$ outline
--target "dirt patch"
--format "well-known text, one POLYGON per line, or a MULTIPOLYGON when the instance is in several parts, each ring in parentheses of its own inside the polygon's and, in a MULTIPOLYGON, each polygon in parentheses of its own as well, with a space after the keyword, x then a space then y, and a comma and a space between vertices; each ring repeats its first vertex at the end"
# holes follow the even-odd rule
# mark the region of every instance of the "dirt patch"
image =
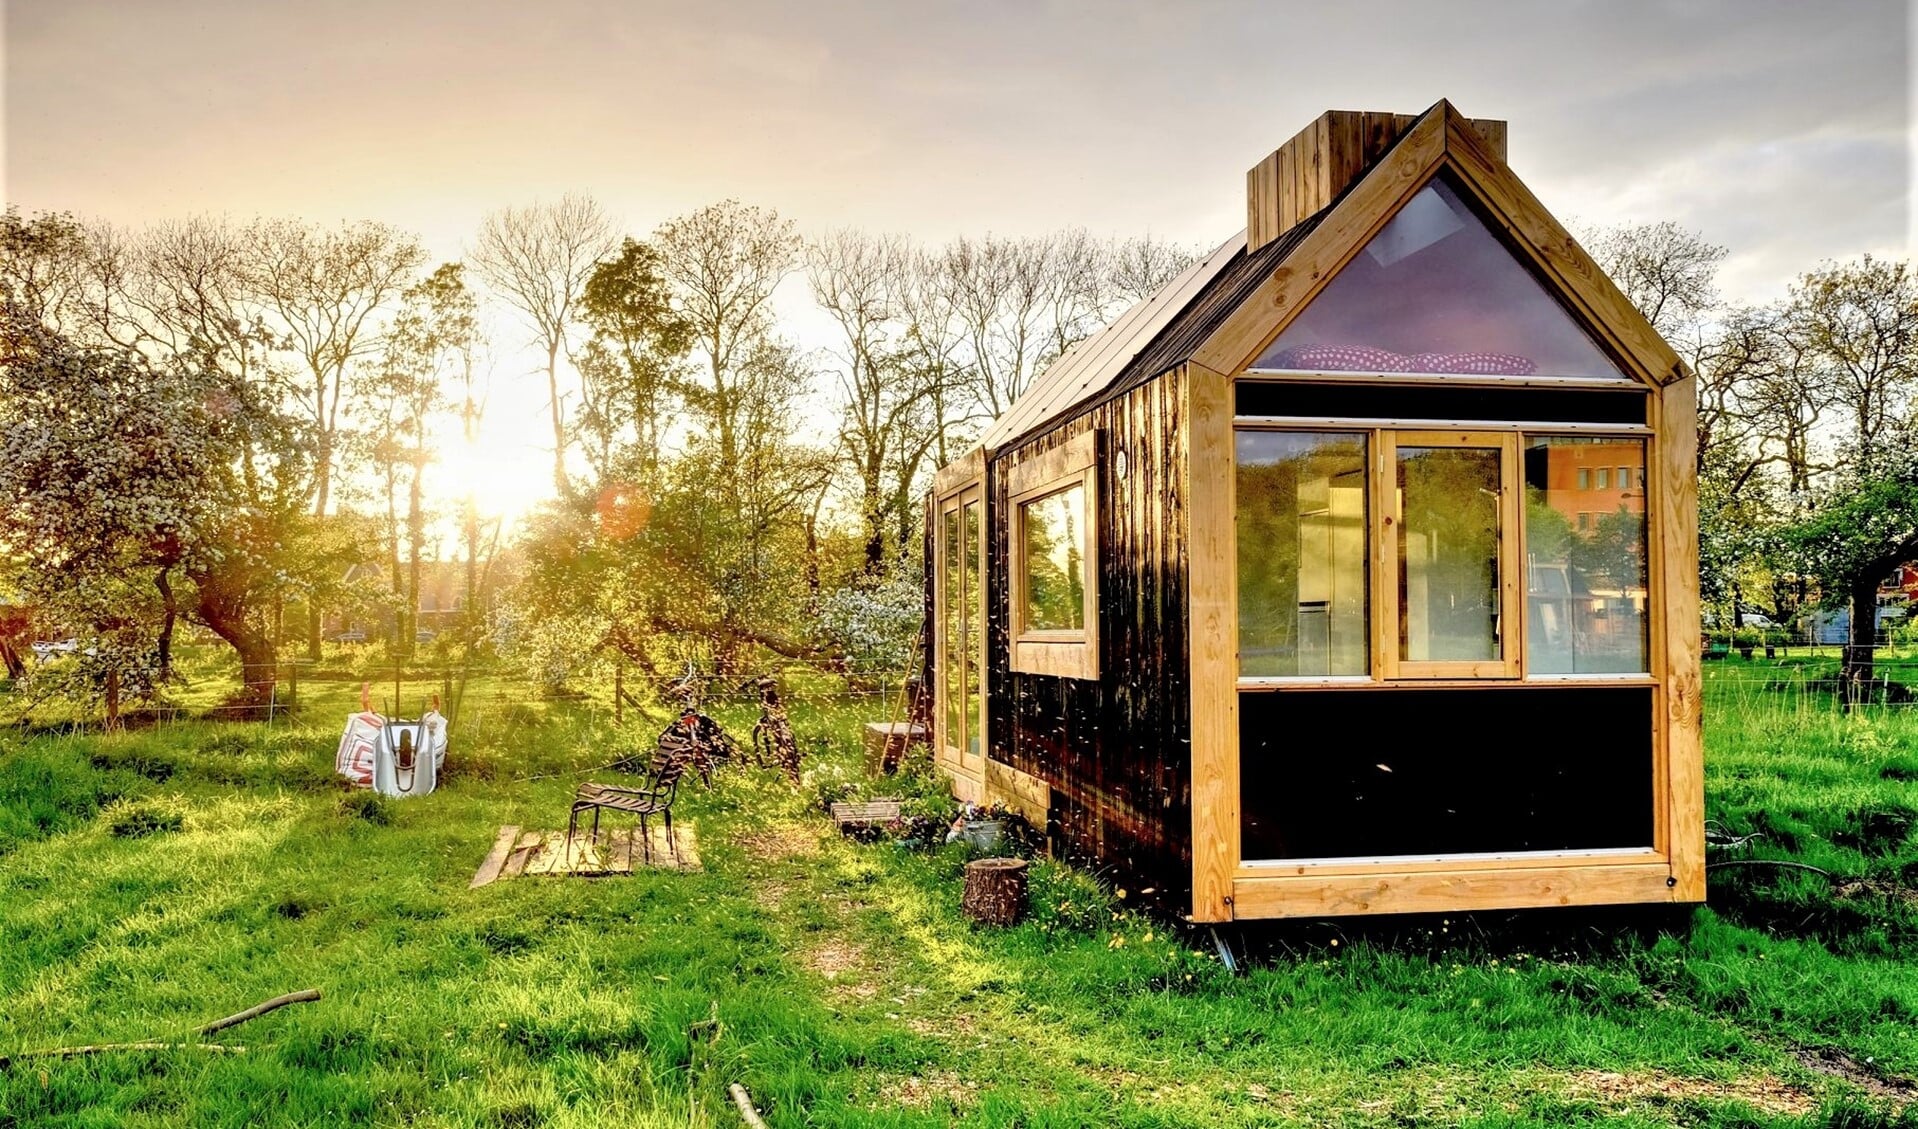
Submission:
POLYGON ((1794 1057, 1806 1068, 1824 1075, 1839 1078, 1861 1088, 1874 1097, 1905 1103, 1918 1099, 1918 1081, 1882 1073, 1874 1064, 1861 1061, 1849 1054, 1831 1047, 1798 1047, 1793 1049, 1794 1057))
POLYGON ((977 1083, 961 1079, 955 1072, 943 1071, 930 1074, 891 1078, 882 1082, 877 1093, 879 1104, 930 1112, 941 1105, 963 1110, 976 1100, 977 1083))
POLYGON ((763 862, 774 862, 814 856, 821 851, 817 835, 797 826, 771 826, 740 835, 737 839, 738 844, 750 857, 763 862))
POLYGON ((828 981, 830 994, 866 999, 876 996, 878 990, 870 981, 870 972, 864 950, 853 944, 837 939, 828 939, 818 946, 807 951, 804 957, 807 967, 828 981))
POLYGON ((1544 1075, 1538 1079, 1545 1087, 1564 1095, 1613 1103, 1627 1103, 1651 1100, 1669 1101, 1692 1100, 1735 1101, 1765 1113, 1802 1116, 1819 1109, 1819 1099, 1803 1090, 1766 1074, 1722 1081, 1678 1076, 1655 1070, 1627 1073, 1587 1070, 1558 1075, 1544 1075))

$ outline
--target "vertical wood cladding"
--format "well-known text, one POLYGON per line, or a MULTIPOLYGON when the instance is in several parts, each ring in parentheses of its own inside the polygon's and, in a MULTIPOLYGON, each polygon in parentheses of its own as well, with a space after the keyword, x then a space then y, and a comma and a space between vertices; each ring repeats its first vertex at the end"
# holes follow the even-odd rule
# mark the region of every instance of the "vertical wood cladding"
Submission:
POLYGON ((1186 453, 1181 372, 1144 383, 994 460, 988 474, 990 505, 987 686, 993 705, 987 728, 991 758, 1049 783, 1053 796, 1048 832, 1056 852, 1129 890, 1181 913, 1190 906, 1191 839, 1185 512, 1182 485, 1186 453), (1090 429, 1099 430, 1097 542, 1100 669, 1098 681, 1015 673, 1009 669, 1008 501, 1007 470, 1090 429))

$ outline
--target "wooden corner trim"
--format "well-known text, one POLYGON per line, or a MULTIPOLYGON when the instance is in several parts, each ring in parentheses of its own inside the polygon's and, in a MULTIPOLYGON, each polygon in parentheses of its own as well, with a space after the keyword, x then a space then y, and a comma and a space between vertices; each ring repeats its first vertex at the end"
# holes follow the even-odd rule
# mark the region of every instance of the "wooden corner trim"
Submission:
POLYGON ((1201 921, 1231 920, 1234 876, 1240 862, 1239 734, 1238 727, 1236 567, 1233 508, 1235 491, 1232 380, 1199 364, 1188 364, 1186 384, 1189 452, 1184 469, 1188 524, 1188 595, 1192 801, 1193 919, 1201 921))

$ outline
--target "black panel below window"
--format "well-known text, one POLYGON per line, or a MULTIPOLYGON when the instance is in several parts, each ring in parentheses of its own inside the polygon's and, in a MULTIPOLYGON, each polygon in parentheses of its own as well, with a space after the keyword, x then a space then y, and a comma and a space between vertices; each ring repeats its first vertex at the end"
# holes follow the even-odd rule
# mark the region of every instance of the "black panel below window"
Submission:
POLYGON ((1315 384, 1249 379, 1235 382, 1237 414, 1242 416, 1353 419, 1451 420, 1620 424, 1645 425, 1648 399, 1642 392, 1582 389, 1461 387, 1352 384, 1315 384))
POLYGON ((1651 847, 1653 843, 1652 689, 1648 687, 1511 688, 1241 692, 1242 857, 1246 861, 1651 847))

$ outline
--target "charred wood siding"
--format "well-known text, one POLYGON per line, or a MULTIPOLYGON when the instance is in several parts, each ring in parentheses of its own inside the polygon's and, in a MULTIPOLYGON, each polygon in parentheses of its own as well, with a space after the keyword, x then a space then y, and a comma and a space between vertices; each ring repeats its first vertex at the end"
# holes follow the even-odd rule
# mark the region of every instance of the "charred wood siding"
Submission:
POLYGON ((1176 371, 1111 399, 994 460, 989 474, 988 633, 989 752, 992 759, 1046 781, 1053 790, 1048 832, 1056 852, 1128 889, 1181 912, 1190 905, 1191 857, 1189 698, 1187 670, 1184 377, 1176 371), (1009 669, 1009 499, 1006 470, 1093 428, 1100 432, 1098 465, 1099 679, 1095 681, 1015 673, 1009 669))

